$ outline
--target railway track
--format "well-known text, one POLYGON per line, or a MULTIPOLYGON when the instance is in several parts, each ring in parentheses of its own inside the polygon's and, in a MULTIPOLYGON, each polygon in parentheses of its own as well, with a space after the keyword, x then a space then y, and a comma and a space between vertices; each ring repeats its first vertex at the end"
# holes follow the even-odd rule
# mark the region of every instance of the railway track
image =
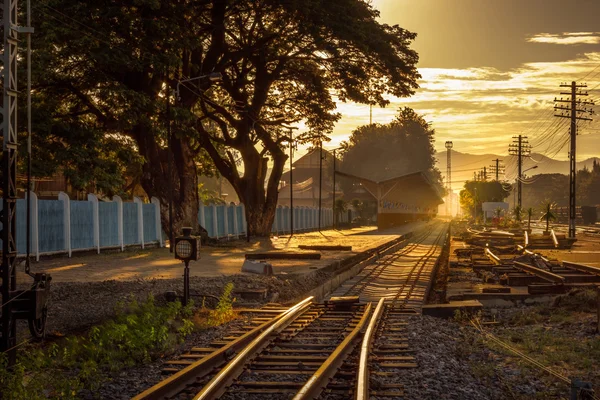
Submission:
POLYGON ((155 386, 138 395, 133 399, 295 399, 368 399, 374 396, 383 399, 403 398, 402 386, 397 383, 397 375, 407 368, 416 368, 417 364, 408 344, 407 332, 409 316, 418 314, 425 299, 433 271, 447 231, 447 224, 435 224, 412 238, 411 242, 395 253, 385 256, 340 287, 335 293, 343 297, 333 296, 326 302, 318 304, 312 296, 288 308, 272 308, 259 311, 251 324, 214 344, 219 347, 202 349, 195 357, 184 359, 183 368, 155 386))

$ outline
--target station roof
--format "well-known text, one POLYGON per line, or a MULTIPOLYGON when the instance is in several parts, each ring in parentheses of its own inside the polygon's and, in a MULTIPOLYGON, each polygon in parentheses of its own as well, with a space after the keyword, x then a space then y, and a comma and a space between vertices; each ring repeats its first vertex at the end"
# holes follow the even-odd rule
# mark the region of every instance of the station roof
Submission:
POLYGON ((381 181, 375 181, 347 173, 336 171, 336 175, 353 179, 361 183, 364 188, 378 201, 385 199, 392 192, 397 193, 396 189, 400 186, 407 187, 417 190, 426 197, 422 200, 435 204, 443 204, 442 194, 437 186, 435 185, 426 172, 420 171, 395 177, 381 181))

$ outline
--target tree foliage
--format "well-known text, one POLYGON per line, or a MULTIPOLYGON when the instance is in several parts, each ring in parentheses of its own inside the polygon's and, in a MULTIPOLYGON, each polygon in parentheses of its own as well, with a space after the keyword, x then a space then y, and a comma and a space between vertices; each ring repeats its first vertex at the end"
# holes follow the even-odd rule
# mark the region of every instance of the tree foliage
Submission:
POLYGON ((340 116, 335 111, 334 94, 342 101, 385 104, 384 93, 400 97, 411 95, 417 86, 416 53, 408 47, 416 34, 377 21, 378 13, 369 2, 362 0, 201 0, 197 1, 137 0, 99 0, 91 3, 78 0, 42 0, 36 7, 35 21, 42 21, 36 29, 37 91, 41 103, 53 99, 59 104, 47 106, 52 120, 65 120, 72 125, 130 137, 142 159, 141 183, 148 195, 160 197, 163 207, 171 190, 168 182, 174 182, 176 218, 193 221, 197 213, 197 168, 203 166, 202 157, 208 156, 221 175, 230 181, 245 206, 250 234, 268 234, 274 217, 279 180, 287 157, 282 146, 290 139, 282 125, 303 122, 309 130, 298 138, 299 142, 324 139, 340 116), (166 88, 174 90, 179 85, 181 99, 172 107, 174 172, 168 171, 165 104, 166 88), (179 80, 220 72, 223 78, 219 85, 200 79, 178 85, 179 80))
MULTIPOLYGON (((569 205, 569 179, 568 175, 555 173, 553 174, 540 174, 536 175, 531 179, 531 183, 524 184, 523 197, 523 203, 526 207, 538 205, 549 199, 559 207, 565 207, 569 205)), ((577 193, 577 204, 584 206, 594 206, 600 204, 600 164, 595 159, 591 169, 585 168, 578 171, 576 177, 577 193)))
MULTIPOLYGON (((380 181, 415 172, 422 171, 429 174, 434 182, 441 187, 441 174, 435 166, 434 129, 425 121, 423 117, 410 108, 406 107, 399 110, 397 117, 388 124, 372 124, 359 127, 352 133, 348 141, 343 143, 344 151, 340 171, 376 181, 380 181)), ((342 180, 346 193, 349 189, 347 180, 342 180)))
POLYGON ((474 216, 480 214, 482 210, 482 203, 487 202, 501 202, 508 197, 511 191, 511 187, 505 183, 494 181, 468 181, 464 183, 464 188, 459 194, 461 207, 469 212, 474 216))

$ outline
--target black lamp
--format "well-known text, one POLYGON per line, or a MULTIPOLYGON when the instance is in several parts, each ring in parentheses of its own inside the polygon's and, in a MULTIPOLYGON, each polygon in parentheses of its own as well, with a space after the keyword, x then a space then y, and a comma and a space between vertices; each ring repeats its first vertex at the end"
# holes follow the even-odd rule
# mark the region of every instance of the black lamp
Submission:
POLYGON ((190 295, 189 274, 189 262, 193 260, 196 261, 199 259, 199 251, 200 245, 199 238, 191 235, 192 229, 191 227, 182 227, 183 235, 175 238, 175 258, 181 260, 185 263, 184 274, 184 291, 182 303, 184 306, 188 303, 190 295))

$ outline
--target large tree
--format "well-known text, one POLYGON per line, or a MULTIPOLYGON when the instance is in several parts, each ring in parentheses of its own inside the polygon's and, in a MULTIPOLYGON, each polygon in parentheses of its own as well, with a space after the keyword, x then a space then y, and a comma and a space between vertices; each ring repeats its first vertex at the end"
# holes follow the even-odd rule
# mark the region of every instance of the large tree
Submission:
MULTIPOLYGON (((77 0, 43 0, 36 5, 36 98, 42 105, 50 99, 61 101, 50 118, 132 139, 134 147, 143 158, 141 183, 148 195, 158 197, 166 208, 171 180, 174 185, 176 225, 197 221, 197 175, 201 157, 207 155, 221 174, 230 181, 245 206, 250 234, 269 235, 276 207, 278 184, 287 158, 284 149, 289 138, 284 125, 303 122, 309 130, 297 139, 305 141, 325 138, 338 118, 333 98, 385 105, 384 93, 407 97, 417 86, 417 54, 408 48, 415 35, 399 27, 379 23, 377 11, 365 0, 174 0, 99 0, 92 2, 77 0), (167 88, 176 89, 179 81, 216 72, 223 74, 219 85, 202 78, 180 84, 180 99, 171 108, 174 136, 172 143, 175 170, 169 175, 164 111, 167 88)), ((51 133, 53 124, 46 124, 47 134, 51 133)))
MULTIPOLYGON (((421 171, 429 175, 434 183, 442 190, 441 175, 435 164, 435 151, 434 147, 435 131, 425 119, 411 108, 406 107, 399 110, 396 118, 388 124, 374 124, 362 126, 353 131, 348 141, 343 143, 343 160, 338 170, 354 175, 376 181, 380 181, 415 172, 421 171)), ((342 180, 346 193, 350 184, 346 179, 342 180)))

